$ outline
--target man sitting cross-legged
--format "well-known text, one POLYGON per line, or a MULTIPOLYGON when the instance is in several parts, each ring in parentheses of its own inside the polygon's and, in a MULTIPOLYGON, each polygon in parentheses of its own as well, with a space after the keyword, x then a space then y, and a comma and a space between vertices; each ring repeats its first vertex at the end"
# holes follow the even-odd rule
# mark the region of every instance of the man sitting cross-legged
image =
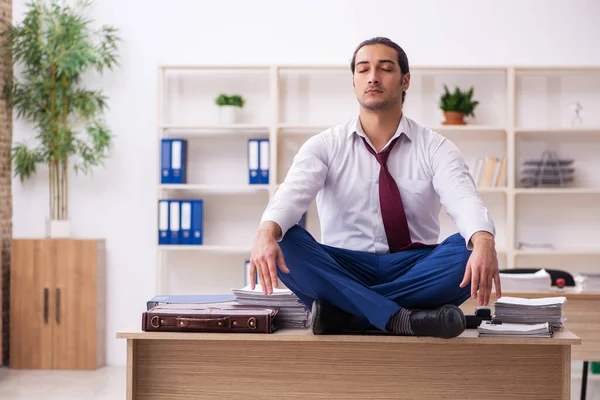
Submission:
POLYGON ((471 296, 478 299, 480 305, 488 305, 493 280, 497 295, 501 295, 494 236, 495 228, 488 211, 479 197, 473 180, 457 147, 444 137, 403 115, 403 103, 411 79, 406 54, 398 45, 386 38, 375 38, 360 44, 354 54, 351 66, 353 85, 360 107, 356 117, 310 138, 300 149, 284 181, 266 209, 256 234, 250 261, 251 277, 256 270, 265 295, 271 293, 279 278, 313 313, 313 333, 321 334, 361 331, 371 327, 401 335, 456 337, 466 329, 465 317, 458 306, 471 296), (322 232, 322 244, 296 223, 316 197, 322 232), (439 214, 442 204, 456 224, 458 232, 439 243, 439 214))

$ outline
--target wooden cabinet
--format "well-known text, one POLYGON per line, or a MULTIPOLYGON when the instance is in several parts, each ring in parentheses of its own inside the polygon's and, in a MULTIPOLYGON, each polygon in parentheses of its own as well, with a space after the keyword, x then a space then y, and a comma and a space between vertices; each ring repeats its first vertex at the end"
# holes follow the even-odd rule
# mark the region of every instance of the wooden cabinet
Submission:
POLYGON ((15 368, 40 369, 95 369, 105 364, 105 250, 104 240, 60 239, 13 239, 11 252, 10 317, 10 367, 15 368))

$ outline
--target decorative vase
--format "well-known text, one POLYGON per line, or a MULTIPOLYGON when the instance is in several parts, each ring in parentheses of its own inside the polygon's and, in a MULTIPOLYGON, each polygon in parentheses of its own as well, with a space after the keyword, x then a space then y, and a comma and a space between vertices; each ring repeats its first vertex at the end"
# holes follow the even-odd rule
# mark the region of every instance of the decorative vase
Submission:
POLYGON ((219 107, 219 120, 220 124, 225 125, 229 125, 237 123, 239 120, 240 107, 231 105, 224 105, 219 107))
POLYGON ((444 112, 445 120, 443 123, 445 125, 465 125, 466 123, 464 120, 464 113, 453 111, 446 111, 444 112))
POLYGON ((46 238, 71 238, 71 231, 70 220, 66 220, 46 219, 46 238))

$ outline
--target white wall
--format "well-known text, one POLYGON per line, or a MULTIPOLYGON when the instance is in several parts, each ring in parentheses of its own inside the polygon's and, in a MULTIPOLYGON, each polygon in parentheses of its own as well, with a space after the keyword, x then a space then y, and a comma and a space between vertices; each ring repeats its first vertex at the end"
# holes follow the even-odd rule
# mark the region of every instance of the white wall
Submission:
MULTIPOLYGON (((155 237, 154 231, 156 166, 156 66, 163 63, 245 63, 344 64, 349 62, 354 47, 362 40, 377 35, 389 36, 405 48, 411 65, 466 65, 475 64, 498 65, 512 64, 529 65, 599 65, 600 2, 589 0, 484 2, 472 0, 437 1, 372 1, 369 5, 364 1, 351 0, 286 2, 280 0, 228 1, 182 0, 98 0, 91 16, 100 23, 112 24, 120 29, 124 40, 121 49, 122 68, 101 78, 90 77, 88 84, 105 90, 111 109, 106 118, 117 136, 111 158, 104 169, 97 169, 93 177, 71 178, 70 207, 74 236, 105 238, 107 242, 108 338, 108 364, 125 364, 125 342, 114 338, 117 329, 138 324, 147 299, 154 295, 155 237)), ((44 235, 44 220, 47 215, 47 178, 45 169, 41 169, 39 175, 25 184, 14 182, 14 237, 39 237, 44 235)), ((30 136, 30 130, 17 120, 14 130, 15 141, 30 136)), ((14 0, 14 20, 20 21, 26 1, 14 0)))

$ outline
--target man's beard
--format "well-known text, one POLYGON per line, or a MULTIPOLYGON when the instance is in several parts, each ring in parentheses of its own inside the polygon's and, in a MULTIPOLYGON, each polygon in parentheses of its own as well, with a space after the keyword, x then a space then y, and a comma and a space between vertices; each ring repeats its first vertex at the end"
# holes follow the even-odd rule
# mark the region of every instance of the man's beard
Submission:
POLYGON ((369 103, 359 100, 359 102, 363 108, 372 111, 376 111, 392 109, 396 107, 401 99, 401 95, 389 99, 383 100, 373 103, 369 103))

